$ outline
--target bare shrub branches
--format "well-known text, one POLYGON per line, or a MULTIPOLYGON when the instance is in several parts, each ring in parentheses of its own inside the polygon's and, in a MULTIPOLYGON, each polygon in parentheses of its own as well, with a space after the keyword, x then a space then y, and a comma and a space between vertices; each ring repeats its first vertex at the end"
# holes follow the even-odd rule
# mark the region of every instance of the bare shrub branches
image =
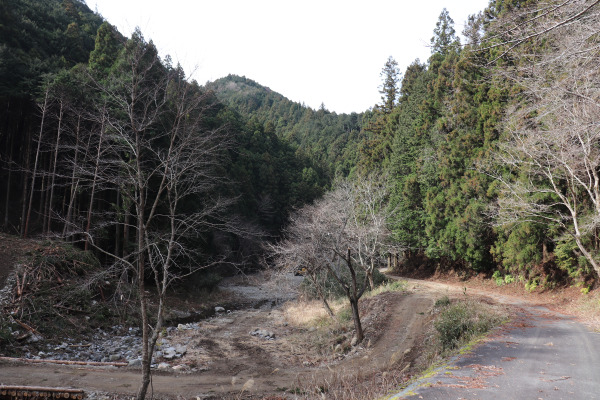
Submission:
POLYGON ((373 178, 365 178, 353 183, 347 181, 339 182, 335 189, 313 204, 305 206, 291 216, 289 225, 285 232, 285 240, 273 248, 276 264, 283 268, 294 269, 303 268, 307 277, 311 281, 329 314, 334 316, 327 302, 327 294, 321 281, 325 275, 329 275, 342 289, 349 301, 352 309, 357 341, 361 342, 363 335, 358 308, 358 302, 370 283, 373 287, 373 272, 385 250, 389 232, 385 223, 386 216, 387 192, 384 185, 373 178), (357 273, 362 272, 363 278, 357 273))
POLYGON ((578 29, 587 26, 592 35, 598 35, 597 19, 600 14, 600 1, 565 0, 567 1, 542 1, 515 11, 499 20, 500 24, 493 28, 499 33, 488 36, 479 51, 483 51, 501 48, 501 53, 488 63, 493 65, 499 58, 509 57, 533 57, 537 55, 529 53, 521 48, 517 52, 516 49, 533 41, 542 41, 551 36, 560 37, 574 27, 578 29))

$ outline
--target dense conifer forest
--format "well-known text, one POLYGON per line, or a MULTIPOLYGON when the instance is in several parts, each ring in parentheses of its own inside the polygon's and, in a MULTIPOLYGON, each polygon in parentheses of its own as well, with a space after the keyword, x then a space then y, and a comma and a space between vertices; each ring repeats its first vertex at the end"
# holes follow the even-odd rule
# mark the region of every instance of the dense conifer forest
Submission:
POLYGON ((296 103, 250 79, 233 75, 202 85, 187 79, 182 68, 167 57, 161 59, 153 43, 138 30, 128 39, 79 0, 7 0, 0 3, 0 213, 2 230, 24 237, 41 236, 67 241, 96 253, 103 263, 138 261, 143 247, 165 246, 173 215, 193 215, 196 220, 176 219, 185 234, 176 241, 196 250, 174 255, 176 267, 183 268, 187 261, 258 265, 264 242, 275 242, 286 225, 291 211, 316 201, 341 180, 378 179, 387 189, 385 213, 391 236, 386 250, 400 254, 403 264, 414 268, 425 265, 515 277, 530 285, 595 281, 598 275, 598 217, 600 212, 597 107, 598 96, 597 53, 598 2, 543 3, 529 0, 492 0, 485 10, 470 17, 461 36, 455 31, 454 22, 445 9, 432 24, 431 55, 427 60, 416 60, 402 72, 393 58, 382 60, 381 102, 361 113, 341 114, 296 103), (203 153, 183 152, 185 145, 202 146, 203 153), (191 158, 202 159, 204 164, 185 163, 191 158))

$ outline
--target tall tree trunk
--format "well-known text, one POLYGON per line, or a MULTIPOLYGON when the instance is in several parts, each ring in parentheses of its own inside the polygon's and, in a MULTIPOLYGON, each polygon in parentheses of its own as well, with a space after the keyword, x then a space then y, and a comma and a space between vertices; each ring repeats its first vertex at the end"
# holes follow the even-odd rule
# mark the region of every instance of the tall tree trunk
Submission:
MULTIPOLYGON (((115 225, 115 233, 114 252, 117 256, 121 256, 120 246, 121 242, 120 229, 121 225, 117 222, 115 225)), ((116 199, 116 220, 119 221, 121 220, 121 213, 120 209, 121 205, 120 206, 121 200, 121 192, 120 188, 117 188, 116 199)))
POLYGON ((331 264, 326 267, 336 280, 343 288, 350 303, 352 312, 355 329, 356 344, 360 343, 364 338, 364 335, 359 313, 358 302, 366 290, 368 283, 367 275, 359 289, 356 273, 352 264, 351 249, 348 248, 346 257, 337 252, 335 253, 346 262, 349 273, 350 271, 351 281, 349 286, 335 271, 331 264))
POLYGON ((47 171, 50 171, 50 165, 48 165, 48 169, 41 170, 42 176, 42 186, 40 189, 40 204, 37 217, 35 220, 39 223, 41 217, 42 227, 42 233, 45 234, 46 232, 46 215, 44 212, 46 209, 46 200, 48 200, 48 189, 46 186, 48 175, 47 171))
POLYGON ((145 186, 143 182, 141 161, 140 158, 140 133, 138 132, 136 136, 136 149, 137 153, 136 162, 136 171, 137 169, 136 184, 135 203, 137 222, 137 240, 136 247, 138 260, 137 262, 138 284, 140 299, 140 308, 142 320, 142 381, 137 396, 137 400, 144 400, 151 380, 151 362, 152 354, 150 354, 148 310, 146 294, 145 293, 145 252, 144 248, 145 232, 145 186))
POLYGON ((373 276, 375 267, 374 263, 374 259, 371 259, 370 266, 366 272, 369 281, 370 289, 373 290, 375 289, 374 279, 373 276))
POLYGON ((129 228, 131 212, 130 211, 131 206, 127 198, 124 198, 123 201, 124 216, 123 231, 123 237, 122 246, 123 258, 126 258, 128 256, 129 246, 129 228))
POLYGON ((29 226, 30 221, 34 190, 35 188, 35 183, 39 158, 45 119, 47 112, 48 108, 49 96, 49 88, 47 88, 45 92, 44 102, 41 107, 42 115, 35 158, 34 167, 32 175, 27 212, 25 220, 25 225, 22 237, 27 237, 29 226))
MULTIPOLYGON (((62 237, 66 239, 67 230, 70 226, 72 221, 73 209, 74 201, 79 184, 79 178, 76 179, 76 170, 78 162, 79 148, 80 125, 81 121, 81 115, 78 115, 78 120, 76 128, 76 138, 74 160, 71 179, 69 201, 66 214, 65 223, 63 227, 62 237)), ((88 149, 89 147, 89 141, 88 143, 88 149)))
MULTIPOLYGON (((142 320, 142 382, 137 395, 137 399, 141 400, 145 399, 148 387, 150 383, 151 375, 151 355, 149 352, 149 325, 147 303, 147 299, 145 291, 145 254, 143 241, 144 229, 144 224, 143 222, 144 214, 141 203, 137 213, 138 222, 137 223, 137 262, 137 271, 138 287, 140 299, 140 308, 142 320)), ((143 203, 142 194, 140 193, 140 202, 143 203)))
POLYGON ((355 330, 356 344, 361 343, 364 338, 364 334, 360 318, 358 304, 358 299, 350 298, 350 302, 353 318, 355 330))
POLYGON ((352 282, 350 287, 346 288, 347 295, 351 306, 355 329, 356 344, 360 343, 364 339, 364 335, 359 313, 358 302, 367 287, 367 276, 361 288, 359 290, 356 273, 352 264, 351 249, 348 247, 347 252, 346 261, 351 277, 352 282))
POLYGON ((25 143, 21 142, 21 151, 23 150, 23 146, 26 145, 25 156, 25 171, 22 175, 22 181, 21 185, 22 191, 20 200, 21 202, 21 217, 19 223, 19 233, 21 237, 25 237, 25 224, 27 212, 27 202, 28 176, 28 172, 30 168, 31 144, 31 130, 27 129, 25 137, 25 143))
POLYGON ((54 157, 53 164, 52 173, 50 177, 50 191, 48 204, 47 217, 47 233, 51 230, 53 200, 54 194, 55 182, 57 166, 58 154, 59 150, 60 140, 62 129, 62 123, 64 112, 64 104, 62 99, 60 103, 58 123, 57 134, 54 152, 54 157))
POLYGON ((8 230, 9 219, 10 203, 11 186, 12 170, 13 153, 14 141, 14 136, 11 135, 10 138, 7 138, 7 142, 10 148, 8 159, 8 173, 6 185, 5 209, 4 216, 4 220, 3 224, 4 232, 8 230))
POLYGON ((98 175, 103 138, 105 127, 105 117, 103 116, 100 130, 100 134, 95 164, 94 174, 92 184, 90 195, 90 198, 87 215, 87 220, 85 232, 86 237, 84 249, 87 250, 89 249, 90 234, 93 205, 96 186, 97 179, 98 175))
POLYGON ((42 226, 42 233, 45 234, 47 233, 47 221, 46 217, 48 214, 48 210, 50 206, 48 202, 49 199, 48 184, 50 177, 49 172, 52 167, 52 158, 48 156, 48 164, 47 168, 43 172, 42 184, 41 193, 42 195, 39 209, 38 218, 41 218, 42 226))

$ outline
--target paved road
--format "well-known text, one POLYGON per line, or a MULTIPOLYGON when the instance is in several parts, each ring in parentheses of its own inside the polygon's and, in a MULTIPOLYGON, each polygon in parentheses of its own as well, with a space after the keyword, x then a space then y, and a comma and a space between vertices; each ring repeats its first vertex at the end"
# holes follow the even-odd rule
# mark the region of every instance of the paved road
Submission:
POLYGON ((435 374, 412 385, 390 399, 418 399, 435 400, 462 399, 467 400, 508 399, 547 400, 600 399, 600 334, 591 331, 580 323, 542 307, 522 306, 512 322, 498 331, 466 355, 457 357, 447 365, 438 369, 435 374))

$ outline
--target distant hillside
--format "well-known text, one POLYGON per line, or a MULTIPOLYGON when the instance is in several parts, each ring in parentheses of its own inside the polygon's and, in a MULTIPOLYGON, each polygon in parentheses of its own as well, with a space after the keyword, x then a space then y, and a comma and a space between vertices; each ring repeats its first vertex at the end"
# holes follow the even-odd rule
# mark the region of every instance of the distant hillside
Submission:
POLYGON ((96 33, 103 21, 101 16, 94 13, 82 0, 1 0, 0 8, 0 100, 10 96, 19 98, 31 96, 37 89, 43 74, 57 71, 62 68, 68 68, 78 63, 87 63, 90 51, 94 49, 96 33))
POLYGON ((266 126, 272 127, 279 138, 289 141, 302 153, 328 169, 332 175, 338 173, 346 175, 355 167, 357 159, 357 151, 364 114, 338 114, 330 112, 323 107, 316 110, 296 102, 291 101, 282 95, 250 79, 234 75, 230 75, 210 83, 205 87, 214 91, 220 100, 244 116, 266 126))

